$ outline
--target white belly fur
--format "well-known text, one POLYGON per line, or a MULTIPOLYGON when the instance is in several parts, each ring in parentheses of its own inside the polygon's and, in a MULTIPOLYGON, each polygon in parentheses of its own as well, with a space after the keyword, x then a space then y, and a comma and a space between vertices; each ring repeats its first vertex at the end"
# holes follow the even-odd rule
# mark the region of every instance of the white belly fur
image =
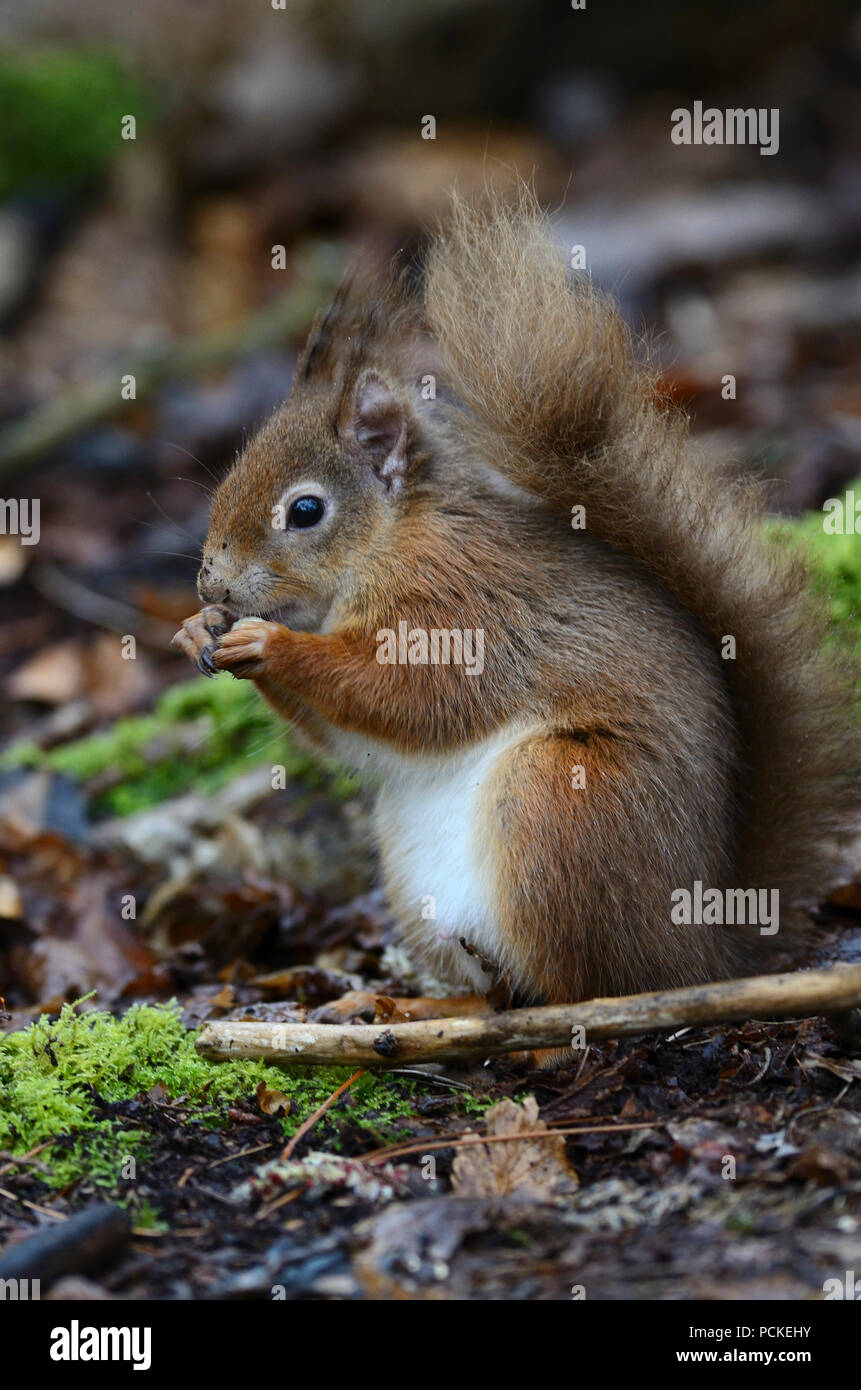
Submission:
POLYGON ((490 961, 500 962, 501 948, 492 903, 490 848, 478 828, 479 793, 501 756, 524 736, 524 726, 509 726, 482 741, 457 751, 433 755, 403 755, 384 743, 334 731, 338 757, 361 770, 373 771, 382 783, 375 817, 386 889, 412 952, 433 975, 455 988, 486 989, 491 981, 478 962, 461 948, 461 936, 490 961))

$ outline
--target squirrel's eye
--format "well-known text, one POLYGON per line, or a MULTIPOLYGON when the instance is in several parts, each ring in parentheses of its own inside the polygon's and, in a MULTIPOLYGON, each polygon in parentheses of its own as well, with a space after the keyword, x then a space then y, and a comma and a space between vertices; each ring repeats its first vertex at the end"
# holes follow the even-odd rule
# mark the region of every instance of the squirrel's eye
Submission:
POLYGON ((311 527, 319 523, 323 516, 325 509, 323 501, 317 496, 301 496, 291 505, 288 517, 288 527, 295 529, 302 529, 311 527))

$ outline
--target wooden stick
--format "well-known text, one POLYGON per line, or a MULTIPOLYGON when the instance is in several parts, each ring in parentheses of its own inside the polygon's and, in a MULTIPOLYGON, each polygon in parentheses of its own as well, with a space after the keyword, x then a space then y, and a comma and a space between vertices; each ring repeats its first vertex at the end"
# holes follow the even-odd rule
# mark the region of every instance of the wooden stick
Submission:
POLYGON ((326 1112, 353 1084, 358 1078, 364 1074, 364 1069, 358 1069, 321 1104, 298 1128, 282 1151, 280 1161, 285 1164, 289 1159, 300 1141, 326 1112))
POLYGON ((196 1041, 197 1050, 210 1060, 261 1059, 280 1064, 336 1064, 380 1068, 400 1067, 406 1062, 474 1059, 517 1050, 572 1046, 572 1029, 582 1027, 584 1036, 577 1038, 578 1048, 598 1040, 697 1025, 842 1012, 861 1004, 861 963, 816 970, 760 976, 657 993, 594 1000, 574 1005, 536 1007, 476 1016, 386 1025, 333 1025, 223 1021, 206 1023, 196 1041))
POLYGON ((33 1236, 6 1250, 0 1261, 0 1279, 37 1279, 48 1284, 64 1274, 82 1274, 98 1270, 112 1262, 128 1243, 131 1230, 131 1221, 127 1212, 113 1205, 98 1204, 83 1209, 57 1226, 44 1228, 33 1236))

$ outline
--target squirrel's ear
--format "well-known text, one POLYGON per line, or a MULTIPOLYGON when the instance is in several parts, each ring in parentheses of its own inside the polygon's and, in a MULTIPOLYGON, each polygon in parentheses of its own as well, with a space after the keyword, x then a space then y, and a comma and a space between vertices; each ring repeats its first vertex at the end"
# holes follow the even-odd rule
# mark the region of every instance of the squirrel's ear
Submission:
POLYGON ((383 378, 377 372, 369 370, 363 373, 357 383, 347 425, 347 435, 371 465, 388 490, 396 490, 400 487, 407 469, 407 447, 408 425, 406 410, 383 378))

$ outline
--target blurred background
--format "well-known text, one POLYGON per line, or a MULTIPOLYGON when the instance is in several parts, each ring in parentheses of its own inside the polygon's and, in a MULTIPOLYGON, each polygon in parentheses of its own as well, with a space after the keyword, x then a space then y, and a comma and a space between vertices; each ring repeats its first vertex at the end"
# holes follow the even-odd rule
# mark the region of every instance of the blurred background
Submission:
MULTIPOLYGON (((335 772, 304 761, 239 684, 199 680, 166 648, 179 621, 197 608, 193 581, 212 488, 246 436, 285 395, 304 332, 348 257, 415 247, 455 182, 465 192, 525 175, 555 216, 561 246, 583 245, 593 278, 618 296, 629 322, 652 337, 667 391, 687 407, 707 445, 777 479, 775 506, 792 513, 819 507, 857 474, 861 431, 861 15, 839 0, 770 0, 748 5, 666 0, 658 7, 621 0, 576 10, 565 0, 288 0, 135 1, 3 0, 0 39, 0 490, 4 499, 40 499, 39 544, 0 534, 0 665, 4 744, 0 895, 9 1000, 46 1007, 94 982, 155 989, 156 960, 205 939, 221 966, 273 926, 301 918, 292 890, 337 904, 373 884, 361 796, 335 772), (779 149, 672 144, 670 112, 693 106, 779 108, 779 149), (155 954, 116 921, 117 853, 133 864, 155 954), (289 763, 292 788, 317 789, 322 801, 282 794, 275 812, 265 796, 272 759, 289 763), (89 914, 70 899, 100 883, 89 914), (736 399, 723 399, 722 378, 736 376, 736 399), (421 138, 424 117, 435 117, 436 139, 421 138)), ((366 921, 368 950, 382 938, 366 921)))

